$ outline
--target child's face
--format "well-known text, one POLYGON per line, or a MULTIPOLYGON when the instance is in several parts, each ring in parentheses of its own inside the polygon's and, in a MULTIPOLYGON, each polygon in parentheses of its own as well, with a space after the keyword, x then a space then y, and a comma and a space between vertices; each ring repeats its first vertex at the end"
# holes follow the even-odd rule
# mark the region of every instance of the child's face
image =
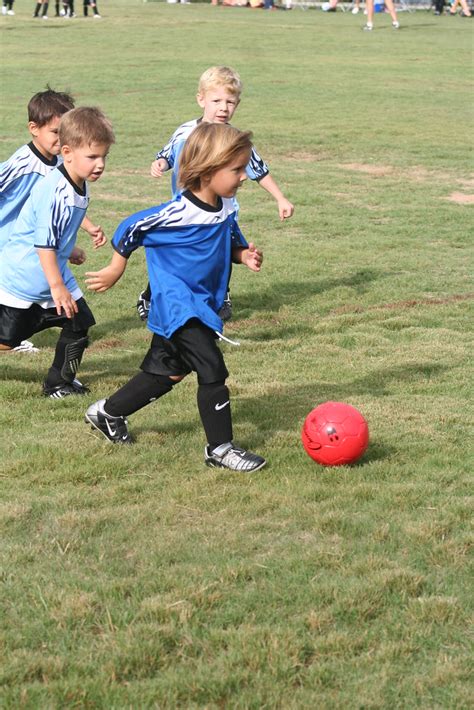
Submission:
POLYGON ((91 143, 93 144, 74 147, 64 145, 61 150, 66 170, 73 181, 81 187, 85 181, 96 182, 104 172, 106 159, 110 148, 109 144, 91 143))
POLYGON ((211 177, 208 186, 211 191, 216 195, 222 197, 230 198, 234 196, 241 185, 247 178, 246 169, 250 159, 250 151, 244 150, 236 156, 232 162, 215 172, 211 177))
POLYGON ((28 126, 29 130, 33 138, 33 142, 35 146, 46 159, 51 160, 52 158, 60 153, 60 146, 58 132, 59 131, 60 117, 55 117, 48 123, 40 127, 35 122, 29 121, 28 126))
POLYGON ((238 105, 240 100, 238 96, 232 93, 225 87, 217 87, 207 91, 203 94, 197 94, 197 100, 198 104, 203 110, 203 121, 210 123, 229 123, 238 105))

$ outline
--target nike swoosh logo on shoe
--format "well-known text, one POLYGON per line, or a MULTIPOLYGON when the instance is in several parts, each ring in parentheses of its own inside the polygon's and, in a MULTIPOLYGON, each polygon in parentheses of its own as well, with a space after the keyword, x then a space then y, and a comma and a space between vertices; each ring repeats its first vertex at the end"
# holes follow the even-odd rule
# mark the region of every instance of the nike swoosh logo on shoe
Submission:
POLYGON ((218 411, 222 409, 229 404, 229 400, 228 400, 222 404, 217 403, 215 406, 215 410, 218 411))

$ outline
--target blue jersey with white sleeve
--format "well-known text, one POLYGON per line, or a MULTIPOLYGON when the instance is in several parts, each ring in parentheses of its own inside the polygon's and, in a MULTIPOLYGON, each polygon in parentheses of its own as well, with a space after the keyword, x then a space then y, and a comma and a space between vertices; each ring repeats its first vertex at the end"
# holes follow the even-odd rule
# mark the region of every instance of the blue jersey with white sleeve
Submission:
POLYGON ((40 262, 37 250, 42 249, 54 250, 62 277, 67 288, 77 298, 81 294, 76 281, 68 266, 68 259, 75 244, 78 230, 85 216, 89 200, 87 182, 82 189, 72 182, 63 164, 62 164, 34 186, 29 197, 16 221, 14 229, 0 256, 0 302, 10 306, 27 307, 33 303, 43 303, 51 300, 51 291, 40 262))
POLYGON ((214 331, 222 332, 223 325, 218 313, 222 306, 227 289, 231 266, 232 247, 248 245, 237 223, 234 201, 230 198, 219 198, 217 207, 213 207, 201 201, 187 189, 182 195, 160 206, 147 209, 132 215, 121 223, 113 236, 112 245, 117 252, 126 258, 141 245, 145 248, 152 298, 147 324, 151 331, 168 338, 189 320, 195 317, 214 331))
MULTIPOLYGON (((179 157, 186 141, 189 136, 196 127, 203 120, 200 118, 186 122, 176 129, 168 143, 156 155, 156 159, 164 158, 168 163, 172 171, 172 192, 174 198, 180 193, 178 181, 179 157)), ((251 156, 246 172, 249 179, 258 181, 265 177, 269 172, 269 168, 265 162, 259 155, 253 146, 251 156)))
POLYGON ((6 243, 12 232, 17 218, 34 185, 53 170, 58 163, 58 159, 55 155, 50 161, 44 157, 31 141, 30 143, 21 147, 6 161, 0 164, 0 252, 6 243))

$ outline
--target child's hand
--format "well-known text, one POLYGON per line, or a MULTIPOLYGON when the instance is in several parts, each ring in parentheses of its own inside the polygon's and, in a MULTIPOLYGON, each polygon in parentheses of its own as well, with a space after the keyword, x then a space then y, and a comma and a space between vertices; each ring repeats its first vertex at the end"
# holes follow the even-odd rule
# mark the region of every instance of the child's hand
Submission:
POLYGON ((283 199, 278 200, 278 208, 280 220, 284 220, 291 217, 294 212, 294 205, 285 198, 281 198, 283 199))
POLYGON ((161 158, 152 162, 150 171, 151 175, 156 178, 162 177, 163 173, 167 171, 169 168, 168 162, 165 159, 161 158))
POLYGON ((80 265, 84 263, 86 259, 86 255, 85 251, 81 248, 76 245, 73 249, 69 258, 69 262, 76 265, 80 265))
POLYGON ((71 319, 78 311, 77 305, 72 295, 63 283, 59 286, 51 287, 51 292, 54 303, 56 307, 57 314, 61 315, 63 310, 67 318, 71 319))
POLYGON ((110 264, 97 272, 86 272, 86 277, 85 281, 89 290, 100 292, 104 292, 113 286, 118 281, 124 271, 119 271, 110 264))
POLYGON ((249 243, 249 248, 241 250, 241 262, 247 266, 251 270, 256 272, 260 271, 263 259, 263 252, 257 249, 253 243, 249 243))
POLYGON ((103 246, 107 243, 107 239, 100 225, 95 226, 91 224, 90 228, 87 230, 92 239, 94 249, 97 249, 103 246))
POLYGON ((93 244, 93 248, 96 249, 106 244, 107 240, 103 231, 100 225, 94 225, 89 218, 85 216, 81 224, 81 228, 83 229, 91 236, 93 244))

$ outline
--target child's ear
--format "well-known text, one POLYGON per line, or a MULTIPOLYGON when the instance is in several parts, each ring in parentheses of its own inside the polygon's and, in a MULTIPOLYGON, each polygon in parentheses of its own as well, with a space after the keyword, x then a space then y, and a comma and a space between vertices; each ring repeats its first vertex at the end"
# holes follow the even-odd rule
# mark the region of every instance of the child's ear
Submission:
POLYGON ((200 93, 197 93, 196 98, 198 105, 202 108, 204 108, 205 104, 205 102, 204 95, 200 93))
POLYGON ((39 129, 39 126, 33 121, 29 121, 27 125, 28 125, 28 129, 30 133, 33 137, 37 137, 39 129))
POLYGON ((66 144, 66 145, 61 146, 61 154, 65 163, 69 162, 71 158, 72 152, 72 151, 71 147, 66 144))

